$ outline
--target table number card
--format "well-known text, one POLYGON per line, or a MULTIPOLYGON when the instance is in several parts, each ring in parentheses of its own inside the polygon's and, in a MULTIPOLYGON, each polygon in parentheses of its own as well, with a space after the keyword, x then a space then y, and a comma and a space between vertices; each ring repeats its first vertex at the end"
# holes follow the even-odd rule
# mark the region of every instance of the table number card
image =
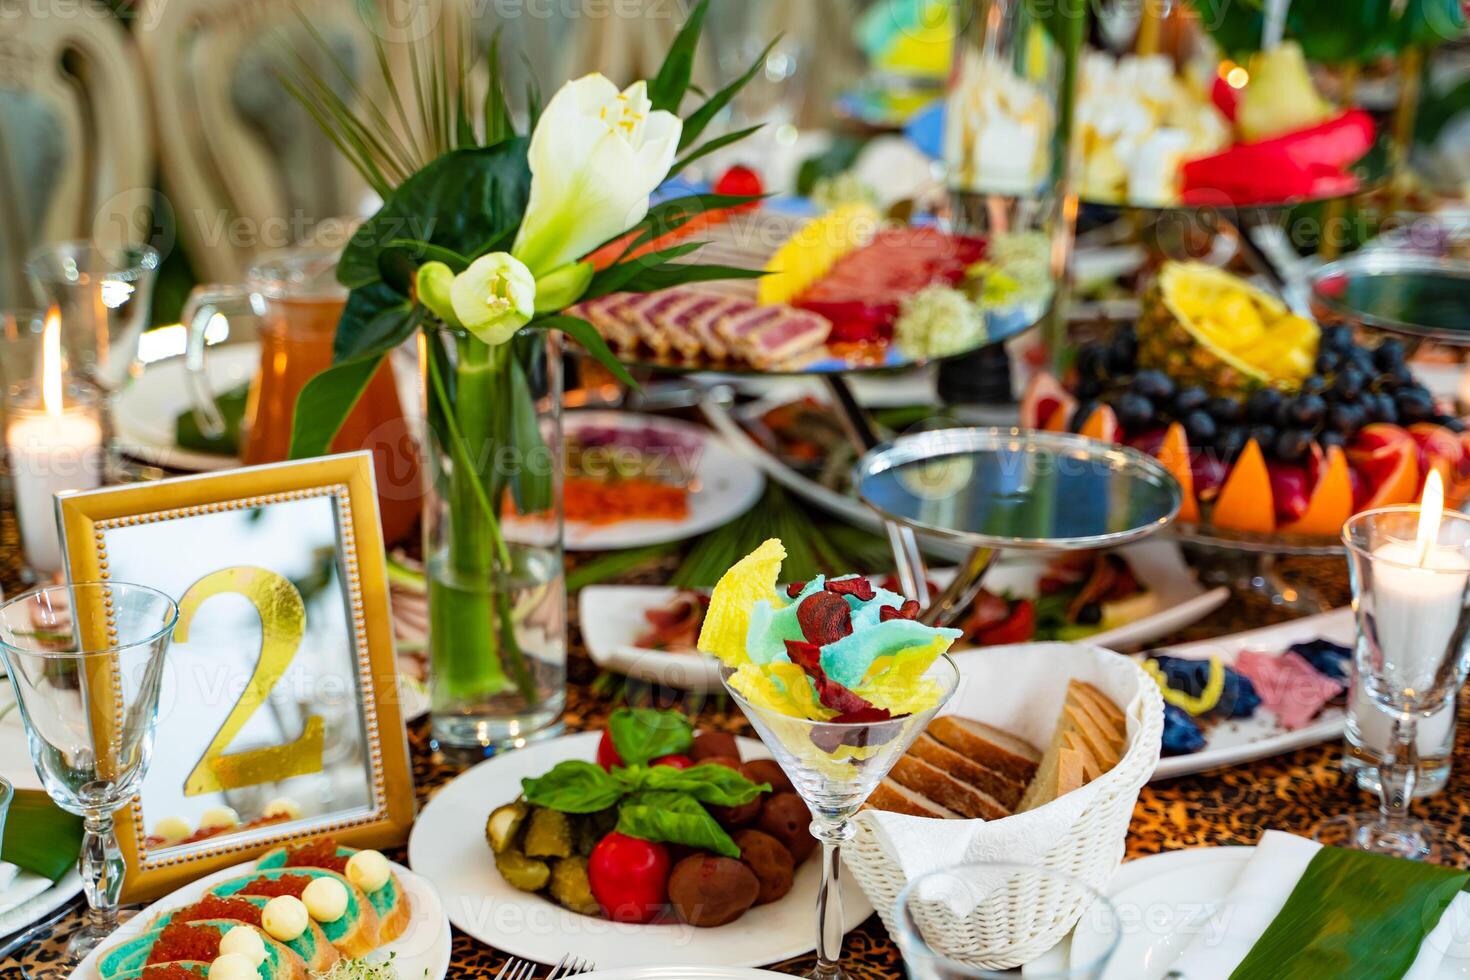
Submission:
POLYGON ((123 901, 148 897, 286 842, 328 833, 355 847, 400 844, 412 823, 413 797, 391 637, 384 560, 369 453, 353 454, 63 495, 60 505, 68 567, 73 580, 117 580, 152 586, 176 598, 180 615, 165 669, 152 761, 133 804, 119 813, 118 836, 128 870, 123 901))

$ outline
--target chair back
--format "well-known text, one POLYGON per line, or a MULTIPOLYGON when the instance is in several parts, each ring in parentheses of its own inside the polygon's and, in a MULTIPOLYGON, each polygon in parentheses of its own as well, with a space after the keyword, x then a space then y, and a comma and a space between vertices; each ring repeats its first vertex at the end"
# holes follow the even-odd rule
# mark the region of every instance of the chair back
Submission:
POLYGON ((126 28, 100 3, 89 0, 0 0, 0 309, 29 305, 35 300, 23 272, 27 254, 42 243, 89 237, 105 245, 145 242, 154 226, 152 128, 141 65, 126 28))

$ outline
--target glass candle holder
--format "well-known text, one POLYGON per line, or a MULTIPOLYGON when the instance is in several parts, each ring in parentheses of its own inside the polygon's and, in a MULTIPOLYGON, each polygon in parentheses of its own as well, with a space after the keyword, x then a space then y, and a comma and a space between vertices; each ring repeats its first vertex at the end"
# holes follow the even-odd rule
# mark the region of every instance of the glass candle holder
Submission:
POLYGON ((4 442, 21 538, 28 567, 43 578, 54 575, 64 568, 54 497, 61 491, 92 489, 102 485, 105 466, 105 434, 101 400, 95 388, 77 381, 61 384, 47 401, 44 382, 28 381, 11 386, 5 401, 4 442))
MULTIPOLYGON (((1389 715, 1392 733, 1387 756, 1380 766, 1380 809, 1376 812, 1349 814, 1325 822, 1316 836, 1325 843, 1411 858, 1423 858, 1435 851, 1438 834, 1434 827, 1407 818, 1419 771, 1418 732, 1420 722, 1440 711, 1465 681, 1470 658, 1470 517, 1449 511, 1437 516, 1434 505, 1374 509, 1354 516, 1343 526, 1358 633, 1355 653, 1353 685, 1376 709, 1389 715)), ((1431 477, 1425 500, 1430 501, 1437 482, 1431 477)))

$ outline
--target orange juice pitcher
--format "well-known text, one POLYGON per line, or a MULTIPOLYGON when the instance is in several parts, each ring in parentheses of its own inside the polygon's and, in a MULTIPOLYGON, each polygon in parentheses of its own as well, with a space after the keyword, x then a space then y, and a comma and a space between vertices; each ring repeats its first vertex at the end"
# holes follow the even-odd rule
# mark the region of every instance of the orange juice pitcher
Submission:
MULTIPOLYGON (((195 288, 183 314, 190 331, 188 363, 194 400, 204 429, 220 427, 223 421, 204 372, 205 331, 217 313, 229 318, 254 315, 259 321, 260 363, 252 381, 242 425, 241 456, 245 466, 288 460, 297 396, 309 380, 332 365, 334 335, 347 299, 347 290, 334 279, 340 250, 305 246, 264 254, 248 272, 245 286, 206 285, 195 288)), ((331 445, 334 452, 370 449, 373 453, 381 520, 387 544, 403 541, 416 527, 423 495, 417 447, 388 363, 382 363, 331 445)))

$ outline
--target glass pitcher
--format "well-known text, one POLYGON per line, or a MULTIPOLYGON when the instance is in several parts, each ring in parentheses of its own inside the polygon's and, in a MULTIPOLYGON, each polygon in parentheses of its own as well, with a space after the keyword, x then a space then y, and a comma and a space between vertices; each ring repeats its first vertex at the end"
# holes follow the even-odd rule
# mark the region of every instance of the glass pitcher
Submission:
MULTIPOLYGON (((258 322, 260 362, 249 389, 241 431, 241 456, 244 466, 288 460, 296 399, 308 380, 332 365, 334 334, 347 300, 347 290, 334 279, 340 250, 313 246, 302 246, 264 254, 248 271, 244 285, 207 284, 195 287, 184 310, 183 321, 189 328, 188 367, 196 410, 205 433, 216 434, 224 428, 224 418, 205 371, 206 330, 217 314, 229 319, 254 316, 258 322)), ((404 540, 417 525, 422 497, 418 452, 389 364, 385 359, 331 445, 334 452, 372 449, 381 519, 387 545, 404 540)))

